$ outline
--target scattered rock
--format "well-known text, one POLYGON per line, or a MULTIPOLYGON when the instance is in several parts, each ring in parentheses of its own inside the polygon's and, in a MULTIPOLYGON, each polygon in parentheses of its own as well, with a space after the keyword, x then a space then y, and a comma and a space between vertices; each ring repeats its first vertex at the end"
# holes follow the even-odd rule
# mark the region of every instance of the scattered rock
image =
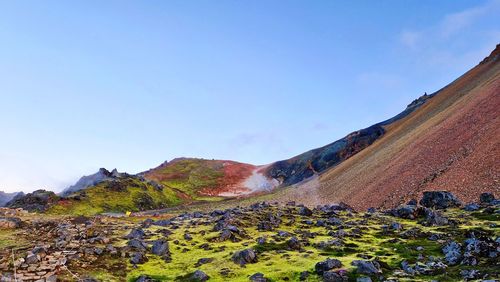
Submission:
POLYGON ((255 282, 265 282, 269 281, 268 279, 264 277, 264 274, 260 273, 256 273, 252 275, 249 278, 250 281, 255 282))
POLYGON ((193 272, 189 278, 189 281, 198 282, 203 282, 208 280, 209 278, 209 276, 207 274, 200 270, 195 270, 197 271, 193 272))
POLYGON ((246 249, 244 250, 235 252, 232 257, 233 262, 240 265, 244 265, 248 263, 256 263, 257 261, 257 256, 253 250, 251 249, 246 249))
POLYGON ((379 262, 374 261, 356 260, 352 262, 352 265, 357 267, 356 272, 360 274, 372 275, 382 273, 379 262))
POLYGON ((428 208, 440 209, 444 209, 454 207, 460 207, 461 203, 451 192, 443 191, 427 191, 423 193, 423 197, 420 201, 420 204, 428 208))
POLYGON ((315 268, 316 273, 320 275, 321 275, 327 271, 332 270, 330 269, 338 268, 342 267, 342 263, 339 260, 335 259, 331 259, 329 258, 324 261, 316 263, 315 268))

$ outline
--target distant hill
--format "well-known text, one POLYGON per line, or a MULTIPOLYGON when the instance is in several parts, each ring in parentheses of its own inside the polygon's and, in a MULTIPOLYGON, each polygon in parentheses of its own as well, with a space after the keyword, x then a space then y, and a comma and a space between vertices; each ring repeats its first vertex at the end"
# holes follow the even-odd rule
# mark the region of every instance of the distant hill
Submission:
POLYGON ((17 195, 19 194, 24 195, 22 192, 16 192, 8 193, 1 191, 0 192, 0 207, 2 207, 4 206, 10 201, 17 195))

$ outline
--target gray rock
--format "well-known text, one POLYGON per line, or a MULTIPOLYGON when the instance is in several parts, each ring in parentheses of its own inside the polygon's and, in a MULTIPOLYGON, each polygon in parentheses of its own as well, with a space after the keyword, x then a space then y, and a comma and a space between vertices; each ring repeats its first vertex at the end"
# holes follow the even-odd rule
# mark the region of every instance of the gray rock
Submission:
POLYGON ((482 193, 480 196, 480 203, 485 204, 489 204, 495 200, 495 198, 493 194, 491 193, 482 193))
POLYGON ((420 201, 420 204, 428 208, 440 209, 444 209, 454 207, 460 207, 461 203, 452 193, 445 191, 427 191, 423 193, 423 197, 420 201))
POLYGON ((304 206, 300 208, 298 213, 300 214, 298 215, 307 216, 311 216, 313 213, 310 209, 304 206))
POLYGON ((356 260, 352 262, 352 265, 356 266, 357 268, 356 272, 360 274, 373 275, 382 273, 379 263, 375 261, 356 260))
POLYGON ((160 239, 154 241, 152 247, 151 252, 156 255, 160 256, 164 256, 169 254, 169 245, 167 241, 162 239, 160 239))
POLYGON ((133 249, 139 250, 141 251, 145 251, 147 249, 147 245, 142 241, 138 239, 132 239, 127 242, 127 246, 133 249))
POLYGON ((193 272, 189 278, 189 281, 198 282, 203 282, 208 280, 209 278, 209 276, 207 274, 200 270, 195 270, 197 271, 193 272))
POLYGON ((315 268, 316 273, 320 275, 321 275, 327 271, 332 270, 330 269, 338 268, 342 267, 342 263, 339 260, 335 259, 331 259, 329 258, 324 261, 316 263, 315 268))
POLYGON ((244 265, 248 263, 256 263, 257 261, 257 256, 255 252, 251 249, 246 249, 244 250, 235 252, 232 257, 233 262, 240 265, 244 265))
POLYGON ((295 237, 291 237, 287 242, 287 246, 292 250, 300 250, 302 249, 302 245, 300 241, 295 237))
POLYGON ((255 282, 265 282, 269 281, 268 279, 264 277, 264 274, 260 273, 256 273, 252 275, 249 278, 250 281, 255 282))
POLYGON ((457 264, 462 257, 461 249, 461 245, 455 241, 451 241, 445 245, 442 250, 445 256, 446 261, 449 265, 453 265, 457 264))
POLYGON ((130 261, 133 264, 142 264, 148 261, 148 260, 144 253, 140 252, 135 252, 131 254, 130 261))
POLYGON ((325 282, 341 282, 348 281, 347 277, 344 277, 337 273, 333 271, 325 271, 322 276, 322 280, 325 282))
POLYGON ((141 229, 132 229, 130 233, 125 237, 128 239, 140 239, 144 238, 145 234, 143 230, 141 229))
POLYGON ((464 210, 467 211, 476 211, 480 209, 480 206, 478 204, 474 203, 468 203, 470 204, 465 205, 464 210))

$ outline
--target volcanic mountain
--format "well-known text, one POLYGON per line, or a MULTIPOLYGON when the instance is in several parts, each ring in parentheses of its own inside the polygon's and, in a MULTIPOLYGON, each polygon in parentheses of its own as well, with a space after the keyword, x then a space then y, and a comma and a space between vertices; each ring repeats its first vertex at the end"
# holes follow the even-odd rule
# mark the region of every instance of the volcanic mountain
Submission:
MULTIPOLYGON (((495 50, 478 65, 447 86, 435 93, 432 98, 406 116, 387 124, 381 124, 383 134, 364 149, 346 160, 310 179, 282 191, 274 197, 282 201, 297 200, 312 205, 343 201, 359 209, 371 207, 391 207, 421 196, 423 191, 436 190, 444 190, 451 191, 464 201, 471 201, 483 192, 500 193, 500 44, 495 50)), ((296 158, 286 162, 296 166, 296 158)), ((314 166, 315 159, 311 157, 310 162, 314 166)), ((316 174, 309 171, 309 175, 316 174)))
POLYGON ((289 159, 262 166, 258 166, 226 160, 211 160, 191 158, 178 158, 136 175, 108 171, 104 169, 93 175, 83 177, 74 185, 65 190, 55 205, 47 210, 57 213, 98 213, 112 211, 144 210, 171 207, 176 205, 218 201, 236 197, 264 195, 265 199, 284 201, 297 201, 310 205, 324 204, 342 201, 358 209, 370 207, 391 207, 421 196, 424 190, 450 190, 465 202, 475 198, 482 192, 500 193, 500 123, 498 119, 500 111, 500 45, 478 65, 447 86, 433 94, 425 94, 412 102, 399 114, 387 120, 354 132, 339 140, 320 148, 314 149, 289 159))

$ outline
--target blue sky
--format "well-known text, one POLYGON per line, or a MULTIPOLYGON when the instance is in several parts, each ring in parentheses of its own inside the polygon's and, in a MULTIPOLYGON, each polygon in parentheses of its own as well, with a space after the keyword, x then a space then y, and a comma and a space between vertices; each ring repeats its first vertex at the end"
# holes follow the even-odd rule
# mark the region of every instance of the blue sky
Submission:
POLYGON ((164 161, 180 156, 238 160, 255 164, 263 164, 286 158, 333 141, 349 133, 395 115, 416 97, 438 90, 476 64, 500 42, 500 1, 159 1, 100 1, 0 1, 0 190, 12 191, 44 188, 60 190, 83 175, 93 173, 100 167, 136 173, 158 165, 164 161))

